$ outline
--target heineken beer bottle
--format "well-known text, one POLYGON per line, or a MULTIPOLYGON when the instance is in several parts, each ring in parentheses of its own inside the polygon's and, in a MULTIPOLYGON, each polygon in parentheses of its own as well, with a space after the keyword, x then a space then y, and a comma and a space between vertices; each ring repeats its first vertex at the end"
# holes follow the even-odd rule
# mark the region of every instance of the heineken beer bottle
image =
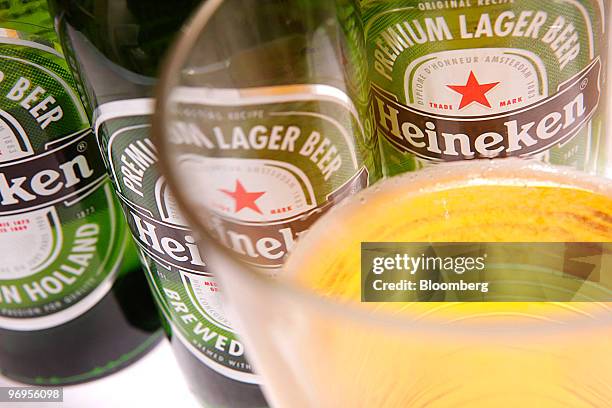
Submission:
POLYGON ((609 13, 610 3, 603 0, 574 0, 540 1, 531 0, 491 1, 462 0, 446 1, 364 0, 360 3, 363 11, 372 89, 371 113, 377 127, 385 171, 390 175, 438 162, 495 157, 535 157, 553 164, 569 165, 590 173, 604 173, 606 141, 604 132, 602 92, 606 89, 607 32, 610 28, 609 13))
MULTIPOLYGON (((89 105, 94 113, 94 128, 107 165, 147 270, 150 283, 161 311, 166 316, 168 337, 192 389, 204 404, 222 407, 254 407, 267 405, 259 387, 259 381, 247 359, 248 353, 222 308, 215 273, 206 267, 206 251, 198 248, 158 168, 158 153, 151 141, 150 126, 154 104, 151 98, 162 55, 190 12, 200 1, 129 1, 122 3, 100 0, 83 4, 77 1, 55 0, 59 33, 72 55, 69 59, 80 80, 89 105)), ((320 86, 305 84, 301 87, 277 87, 284 91, 276 101, 261 100, 258 117, 236 116, 234 123, 215 122, 201 123, 191 116, 179 124, 178 132, 185 138, 191 133, 209 132, 209 126, 223 126, 222 133, 209 151, 210 161, 196 164, 217 168, 218 196, 232 211, 217 220, 216 230, 230 242, 237 240, 245 245, 244 259, 253 262, 272 273, 281 265, 294 240, 326 209, 342 196, 350 194, 367 184, 368 174, 376 174, 364 166, 362 150, 354 144, 352 133, 330 126, 330 120, 312 117, 279 117, 274 114, 280 109, 314 109, 317 97, 324 98, 328 115, 345 124, 354 122, 359 115, 347 112, 345 92, 321 81, 320 86), (228 147, 234 127, 237 132, 261 129, 252 151, 247 145, 228 147), (322 129, 330 131, 320 133, 305 146, 308 136, 322 129), (323 89, 330 94, 311 95, 312 89, 323 89), (279 147, 292 145, 292 152, 279 147), (262 222, 250 223, 255 218, 262 222)), ((223 81, 229 73, 241 78, 240 86, 274 86, 273 81, 288 67, 269 63, 262 68, 268 72, 265 84, 252 81, 249 50, 240 48, 240 29, 252 22, 277 31, 270 39, 269 56, 276 50, 293 58, 305 50, 301 35, 305 16, 303 2, 274 0, 260 3, 248 1, 232 12, 226 8, 224 22, 217 21, 217 28, 235 29, 236 37, 222 39, 226 52, 220 58, 230 60, 232 72, 224 71, 214 58, 197 63, 202 69, 188 74, 187 80, 194 85, 200 80, 223 81), (282 16, 287 10, 292 10, 289 19, 282 16), (283 37, 283 41, 272 44, 275 37, 283 37), (247 10, 254 11, 250 16, 242 13, 247 10)), ((232 98, 236 87, 224 82, 226 103, 235 103, 234 111, 253 112, 253 106, 243 106, 232 98)), ((206 112, 202 103, 189 99, 194 87, 179 95, 185 109, 206 112)), ((357 25, 351 29, 356 42, 363 39, 353 7, 346 14, 357 25)), ((208 112, 217 118, 231 110, 230 105, 217 106, 213 100, 208 112)), ((321 70, 320 77, 331 83, 338 77, 321 70)), ((361 98, 367 108, 367 92, 361 92, 361 98)), ((334 54, 320 55, 320 62, 334 54)), ((359 74, 365 79, 367 73, 362 69, 359 74)), ((347 61, 355 52, 346 52, 347 61)))
MULTIPOLYGON (((339 202, 361 190, 379 178, 375 140, 363 119, 367 110, 368 94, 366 85, 365 48, 358 10, 353 1, 335 0, 314 1, 292 0, 273 1, 247 0, 226 0, 211 12, 212 7, 204 8, 196 15, 171 55, 161 83, 155 125, 166 174, 179 175, 174 179, 197 204, 202 213, 210 214, 205 225, 212 239, 229 250, 238 260, 273 278, 283 272, 281 268, 299 238, 322 216, 339 202), (166 145, 161 135, 165 132, 169 134, 166 145)), ((195 298, 191 293, 200 294, 199 305, 218 329, 235 339, 234 327, 211 290, 217 288, 217 277, 227 272, 214 269, 208 273, 195 274, 182 271, 178 274, 153 275, 153 280, 165 293, 164 302, 177 321, 183 313, 174 305, 177 299, 195 298)), ((196 341, 197 327, 185 330, 192 342, 196 341)), ((292 350, 279 350, 279 362, 291 355, 292 350)), ((214 256, 213 247, 209 247, 210 258, 214 256)), ((230 351, 227 361, 235 360, 230 351)))
POLYGON ((211 302, 213 309, 218 301, 213 281, 208 278, 204 257, 195 244, 195 240, 176 208, 157 166, 157 153, 150 139, 150 124, 154 108, 153 91, 162 58, 174 37, 199 0, 180 0, 172 2, 156 0, 118 2, 107 0, 98 0, 85 3, 75 0, 58 0, 51 2, 60 36, 87 105, 92 115, 94 130, 108 170, 137 243, 146 274, 160 310, 166 318, 166 330, 174 352, 194 393, 204 405, 218 407, 259 407, 267 405, 257 381, 244 357, 244 348, 232 331, 218 321, 223 317, 209 315, 206 301, 211 302))
POLYGON ((120 208, 116 202, 93 134, 57 40, 45 1, 8 0, 0 4, 0 373, 19 381, 39 385, 76 383, 91 380, 116 371, 145 353, 161 338, 157 316, 120 208))

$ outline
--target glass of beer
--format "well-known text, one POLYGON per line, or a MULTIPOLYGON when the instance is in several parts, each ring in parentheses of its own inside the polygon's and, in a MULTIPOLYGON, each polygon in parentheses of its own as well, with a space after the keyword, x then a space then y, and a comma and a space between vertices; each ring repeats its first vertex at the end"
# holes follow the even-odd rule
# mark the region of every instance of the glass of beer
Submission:
MULTIPOLYGON (((190 23, 169 59, 160 85, 154 127, 162 168, 181 211, 198 235, 199 245, 226 301, 217 306, 241 335, 256 373, 261 375, 267 400, 275 407, 517 407, 605 407, 612 398, 612 188, 610 165, 601 154, 599 165, 580 169, 549 163, 547 154, 500 155, 491 159, 418 162, 420 170, 375 182, 378 159, 388 167, 390 158, 380 156, 371 130, 384 122, 393 138, 394 122, 405 139, 417 144, 438 137, 450 142, 454 137, 435 132, 436 124, 450 126, 448 118, 408 120, 393 103, 377 104, 391 95, 377 88, 370 110, 364 109, 362 84, 360 38, 365 38, 357 20, 347 17, 355 2, 281 1, 251 2, 208 1, 190 23), (257 17, 267 6, 300 17, 288 31, 257 17), (410 263, 422 263, 400 280, 389 281, 391 271, 407 270, 410 263), (455 263, 448 271, 438 263, 443 255, 455 263), (409 243, 422 246, 407 254, 409 243), (437 266, 425 272, 429 259, 437 266), (329 78, 356 78, 337 82, 329 78)), ((464 119, 478 132, 474 146, 488 146, 503 135, 486 130, 499 115, 464 119)), ((606 108, 604 74, 582 78, 574 89, 584 91, 595 79, 599 109, 606 108)), ((511 109, 503 125, 525 141, 530 127, 511 109)), ((563 120, 551 111, 534 125, 544 136, 563 120)), ((568 117, 583 112, 579 93, 560 108, 568 117)), ((538 25, 542 32, 556 20, 539 13, 538 25)), ((600 152, 610 151, 610 137, 600 137, 600 152)), ((541 100, 519 108, 520 112, 543 107, 541 100)), ((457 122, 453 135, 461 135, 461 122, 457 122)), ((596 69, 605 69, 602 59, 596 69)))

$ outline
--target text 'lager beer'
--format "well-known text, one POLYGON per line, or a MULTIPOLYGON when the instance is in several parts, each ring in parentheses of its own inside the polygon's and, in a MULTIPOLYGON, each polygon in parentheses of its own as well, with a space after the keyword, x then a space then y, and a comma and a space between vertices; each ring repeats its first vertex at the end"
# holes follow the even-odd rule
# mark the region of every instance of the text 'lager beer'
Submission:
MULTIPOLYGON (((402 407, 425 406, 438 408, 473 407, 604 407, 610 402, 612 376, 611 303, 571 301, 566 302, 524 301, 545 293, 564 293, 574 286, 576 293, 587 292, 596 282, 610 282, 610 259, 596 270, 588 257, 561 259, 560 266, 576 263, 575 271, 584 278, 571 279, 555 269, 527 268, 512 263, 465 272, 462 278, 488 282, 493 274, 504 279, 497 279, 498 288, 511 287, 506 295, 523 301, 420 301, 389 303, 362 303, 362 242, 384 243, 433 242, 530 242, 535 249, 539 243, 612 243, 612 189, 608 181, 565 172, 520 160, 512 164, 443 166, 387 180, 321 219, 290 255, 283 277, 292 284, 336 303, 347 303, 354 308, 321 315, 305 306, 302 325, 309 330, 293 337, 291 346, 304 351, 295 359, 310 389, 318 389, 326 406, 402 407), (326 349, 324 367, 320 368, 307 363, 320 357, 320 349, 326 349)), ((284 373, 261 369, 275 383, 274 377, 284 373)), ((483 264, 492 261, 484 253, 483 264)))
POLYGON ((93 134, 56 36, 45 1, 8 0, 0 5, 0 372, 18 381, 41 385, 77 383, 94 379, 116 371, 143 355, 161 338, 157 315, 119 206, 115 199, 93 134))
POLYGON ((603 0, 572 0, 544 1, 524 0, 485 2, 473 0, 439 1, 363 0, 362 4, 372 87, 371 111, 378 131, 386 175, 391 175, 419 168, 430 163, 494 157, 536 157, 553 164, 569 165, 584 171, 602 174, 607 159, 606 146, 611 143, 605 136, 603 108, 605 104, 607 49, 610 3, 603 0))

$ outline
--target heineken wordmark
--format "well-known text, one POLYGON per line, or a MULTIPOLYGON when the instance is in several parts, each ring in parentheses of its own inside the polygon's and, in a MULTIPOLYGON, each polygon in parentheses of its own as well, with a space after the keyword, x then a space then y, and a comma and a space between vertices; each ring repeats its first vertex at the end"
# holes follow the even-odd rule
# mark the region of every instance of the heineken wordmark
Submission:
MULTIPOLYGON (((44 2, 9 1, 10 8, 0 10, 0 117, 0 248, 2 259, 0 270, 0 371, 18 380, 41 384, 82 382, 112 372, 139 355, 153 344, 160 335, 150 336, 157 328, 150 299, 148 321, 136 322, 145 328, 131 327, 128 308, 124 312, 115 291, 118 287, 144 286, 143 280, 128 276, 138 272, 136 255, 118 205, 115 201, 94 136, 53 32, 49 15, 44 2), (102 332, 95 341, 87 330, 95 325, 102 332), (71 348, 68 338, 79 342, 81 348, 71 348), (108 324, 114 325, 110 331, 102 329, 108 324)), ((147 302, 137 305, 138 310, 146 310, 147 302)))
POLYGON ((569 165, 590 172, 603 172, 604 152, 604 124, 601 112, 607 57, 605 40, 607 36, 609 7, 603 0, 564 0, 549 2, 522 0, 488 2, 480 1, 365 1, 361 3, 363 8, 372 86, 371 112, 378 130, 381 150, 387 174, 395 174, 435 162, 512 156, 537 157, 550 163, 569 165))

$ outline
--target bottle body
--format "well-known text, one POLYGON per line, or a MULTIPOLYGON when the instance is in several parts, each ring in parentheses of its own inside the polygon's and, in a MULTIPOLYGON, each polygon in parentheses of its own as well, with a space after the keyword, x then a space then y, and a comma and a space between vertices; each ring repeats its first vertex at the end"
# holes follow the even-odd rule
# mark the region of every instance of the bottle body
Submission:
MULTIPOLYGON (((332 3, 277 0, 264 4, 253 1, 240 5, 246 14, 232 12, 231 0, 225 3, 222 18, 214 17, 219 30, 232 27, 236 30, 223 36, 224 52, 194 56, 197 68, 187 80, 196 89, 200 80, 227 89, 225 105, 189 100, 189 90, 179 96, 182 110, 208 112, 217 119, 202 123, 193 117, 184 117, 183 126, 210 134, 212 127, 220 126, 228 143, 233 132, 256 130, 259 148, 246 152, 244 144, 233 149, 213 148, 205 153, 208 159, 194 165, 216 170, 215 180, 223 184, 211 187, 227 211, 216 220, 220 239, 241 241, 235 252, 246 248, 243 259, 274 275, 295 240, 325 211, 344 197, 364 188, 378 173, 352 135, 361 125, 357 106, 367 106, 367 91, 358 94, 362 103, 352 104, 347 87, 359 88, 358 84, 345 85, 339 48, 346 45, 346 60, 356 57, 342 33, 334 43, 327 43, 328 34, 338 27, 334 19, 318 38, 314 52, 319 63, 297 69, 302 75, 319 69, 319 76, 309 81, 294 76, 273 82, 291 68, 307 46, 304 22, 324 26, 332 3), (249 87, 283 93, 277 98, 234 99, 234 93, 249 87), (267 45, 250 50, 248 28, 270 37, 267 45), (251 56, 265 62, 266 79, 253 77, 251 56), (230 70, 216 70, 218 59, 231 59, 230 70), (288 63, 275 65, 266 55, 282 55, 288 63), (281 111, 302 111, 292 117, 277 116, 281 111), (228 78, 240 79, 238 83, 227 82, 228 78)), ((235 407, 267 406, 248 360, 248 353, 222 307, 215 274, 206 267, 206 249, 199 250, 157 166, 159 153, 150 140, 150 122, 153 112, 152 89, 161 59, 160 51, 170 44, 187 15, 199 2, 182 1, 168 9, 167 2, 131 2, 125 9, 110 11, 112 2, 101 1, 84 16, 75 1, 55 1, 60 33, 72 51, 71 64, 76 71, 94 117, 94 130, 136 241, 160 310, 166 316, 168 335, 195 394, 207 405, 235 407), (170 12, 172 18, 161 18, 170 12)), ((353 4, 345 10, 345 18, 358 25, 353 4)), ((352 31, 357 40, 361 32, 352 31)))
POLYGON ((0 51, 2 130, 0 165, 0 237, 3 262, 0 275, 0 372, 18 381, 40 385, 77 383, 91 380, 114 372, 143 355, 160 339, 159 323, 138 264, 135 249, 115 198, 84 109, 76 91, 73 79, 58 45, 45 2, 29 2, 13 1, 9 8, 0 11, 0 51))
POLYGON ((108 170, 139 249, 139 254, 159 309, 164 317, 167 336, 193 393, 205 405, 224 407, 262 407, 267 405, 255 376, 244 356, 244 349, 234 332, 223 327, 203 309, 203 299, 218 303, 218 297, 205 265, 204 257, 196 246, 194 238, 176 208, 157 166, 157 153, 151 141, 150 124, 153 113, 153 89, 164 52, 192 10, 199 5, 199 1, 181 1, 177 3, 135 1, 120 5, 106 0, 93 2, 91 8, 83 7, 76 1, 57 1, 51 2, 58 23, 57 28, 93 119, 94 130, 108 170), (209 277, 207 282, 202 282, 203 276, 209 277))
POLYGON ((604 107, 606 101, 609 16, 609 4, 599 0, 540 2, 525 0, 482 4, 471 1, 447 2, 423 2, 415 6, 405 1, 367 1, 362 1, 373 95, 372 106, 387 174, 391 175, 420 168, 433 163, 471 159, 505 157, 531 157, 551 164, 566 165, 594 174, 605 174, 610 142, 605 134, 604 107))
MULTIPOLYGON (((352 1, 320 1, 282 0, 263 2, 255 0, 229 1, 220 2, 214 11, 208 10, 206 22, 198 15, 170 56, 160 88, 156 123, 161 163, 184 204, 193 202, 194 211, 187 216, 202 231, 207 229, 210 246, 202 249, 211 260, 220 257, 213 241, 228 249, 233 259, 272 277, 284 273, 283 265, 296 243, 319 218, 344 199, 365 188, 379 178, 375 142, 364 119, 367 106, 362 35, 358 10, 352 1)), ((216 324, 231 332, 234 325, 207 288, 216 289, 216 279, 232 272, 219 265, 210 275, 182 276, 187 292, 202 293, 200 305, 216 324)), ((293 357, 293 349, 272 349, 280 365, 293 357)), ((301 321, 297 316, 284 322, 289 327, 301 321)), ((245 298, 254 295, 244 288, 245 298)), ((130 190, 124 179, 124 190, 130 190)))
POLYGON ((205 258, 196 244, 194 237, 179 212, 166 184, 157 167, 157 152, 150 138, 150 124, 153 113, 153 100, 149 98, 110 101, 97 107, 95 124, 101 149, 105 154, 133 236, 140 248, 140 256, 159 309, 168 322, 167 331, 174 353, 182 368, 193 392, 203 402, 214 406, 241 407, 266 406, 257 380, 245 356, 245 349, 234 331, 221 323, 224 319, 215 279, 208 271, 205 258))

